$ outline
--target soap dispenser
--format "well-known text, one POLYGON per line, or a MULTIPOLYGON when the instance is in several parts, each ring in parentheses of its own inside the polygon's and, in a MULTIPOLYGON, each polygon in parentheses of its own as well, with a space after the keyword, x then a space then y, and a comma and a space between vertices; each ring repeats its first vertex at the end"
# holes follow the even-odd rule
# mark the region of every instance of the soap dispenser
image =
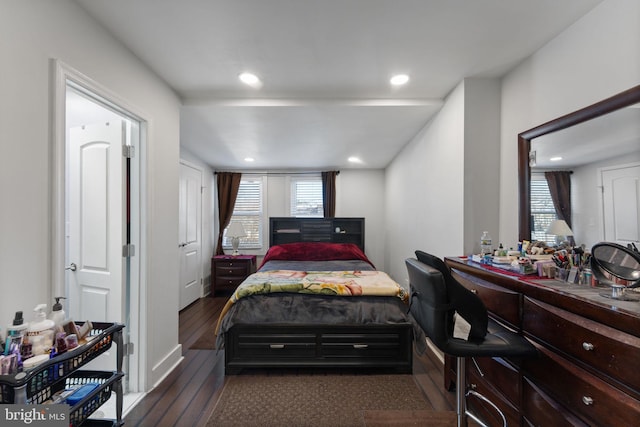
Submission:
POLYGON ((55 297, 55 303, 52 308, 52 311, 49 319, 53 321, 56 329, 60 328, 66 319, 66 315, 61 303, 60 304, 60 299, 67 299, 64 297, 55 297))

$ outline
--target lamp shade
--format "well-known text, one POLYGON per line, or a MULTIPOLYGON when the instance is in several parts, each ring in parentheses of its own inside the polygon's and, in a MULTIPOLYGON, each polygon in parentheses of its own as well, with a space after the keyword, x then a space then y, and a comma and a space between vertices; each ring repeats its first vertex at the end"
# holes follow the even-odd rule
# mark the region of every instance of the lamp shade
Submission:
POLYGON ((546 231, 547 234, 559 236, 573 236, 573 232, 568 225, 565 220, 557 220, 552 221, 546 231))
POLYGON ((228 227, 226 232, 226 236, 230 238, 239 237, 245 237, 246 233, 241 223, 239 222, 231 222, 231 223, 228 227))

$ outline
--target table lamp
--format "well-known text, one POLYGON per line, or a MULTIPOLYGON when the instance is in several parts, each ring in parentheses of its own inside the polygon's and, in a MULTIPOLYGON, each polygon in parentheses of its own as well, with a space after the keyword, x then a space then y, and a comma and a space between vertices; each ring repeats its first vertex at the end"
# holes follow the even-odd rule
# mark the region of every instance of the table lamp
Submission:
POLYGON ((231 239, 232 247, 233 251, 231 255, 236 256, 240 254, 238 250, 240 238, 246 236, 245 230, 240 222, 232 222, 227 229, 226 236, 231 239))

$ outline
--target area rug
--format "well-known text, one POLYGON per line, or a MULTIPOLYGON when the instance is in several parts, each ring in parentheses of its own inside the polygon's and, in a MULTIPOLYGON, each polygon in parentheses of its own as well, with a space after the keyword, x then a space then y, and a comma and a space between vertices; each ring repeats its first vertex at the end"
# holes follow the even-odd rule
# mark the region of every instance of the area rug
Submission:
POLYGON ((205 331, 190 347, 190 349, 212 350, 216 350, 216 335, 211 331, 205 331))
POLYGON ((365 411, 429 411, 433 408, 427 401, 411 375, 273 375, 267 376, 247 375, 229 376, 215 408, 207 423, 207 427, 221 426, 264 427, 276 426, 309 427, 346 427, 365 426, 365 411))

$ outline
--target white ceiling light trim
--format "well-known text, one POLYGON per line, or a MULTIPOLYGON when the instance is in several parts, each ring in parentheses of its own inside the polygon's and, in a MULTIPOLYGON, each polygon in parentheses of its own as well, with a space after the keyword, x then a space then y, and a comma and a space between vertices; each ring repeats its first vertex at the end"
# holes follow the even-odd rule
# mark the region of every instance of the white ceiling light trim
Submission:
POLYGON ((258 76, 252 73, 248 72, 242 72, 238 77, 243 83, 254 88, 260 88, 262 87, 262 83, 258 76))
POLYGON ((391 77, 390 82, 393 86, 401 86, 409 82, 410 77, 406 74, 398 74, 391 77))

